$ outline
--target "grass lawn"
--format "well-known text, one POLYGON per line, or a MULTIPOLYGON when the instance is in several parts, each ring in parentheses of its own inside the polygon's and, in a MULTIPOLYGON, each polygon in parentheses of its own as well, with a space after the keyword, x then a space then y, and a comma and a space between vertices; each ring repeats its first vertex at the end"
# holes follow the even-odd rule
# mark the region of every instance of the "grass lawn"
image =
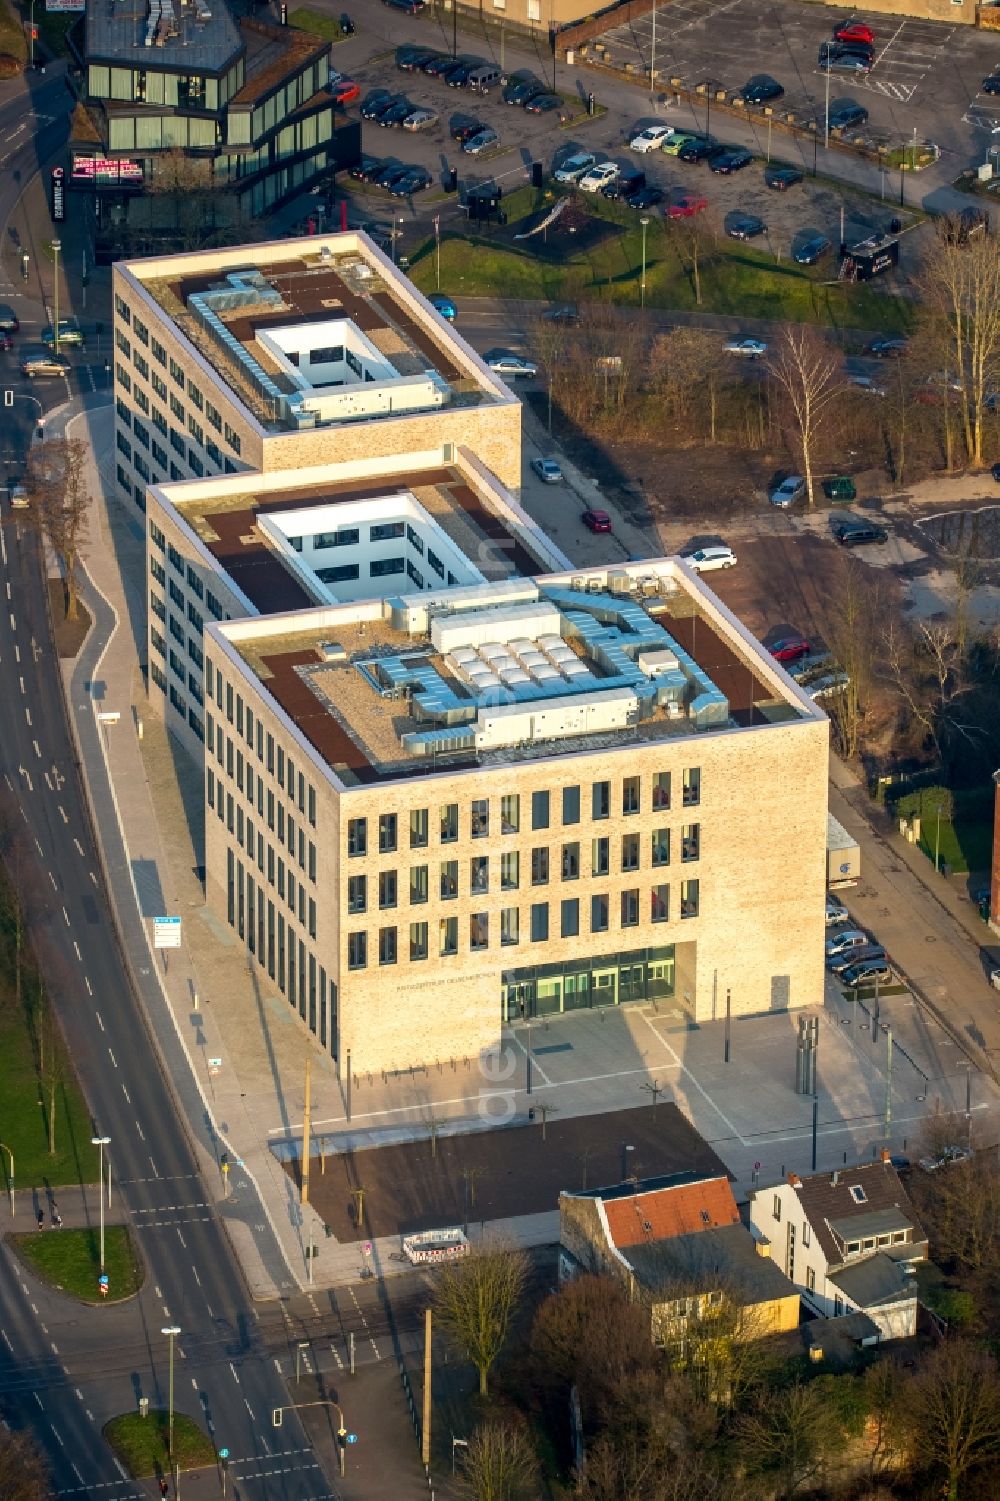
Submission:
MULTIPOLYGON (((642 233, 635 216, 601 200, 590 207, 597 216, 610 218, 625 226, 625 232, 594 246, 593 250, 555 261, 483 236, 444 237, 441 247, 442 288, 454 295, 495 295, 499 287, 507 298, 560 300, 593 297, 624 305, 638 305, 642 255, 642 233)), ((705 311, 749 317, 896 332, 908 329, 913 311, 907 301, 867 286, 822 282, 829 269, 818 275, 789 261, 778 263, 766 253, 722 238, 703 260, 701 271, 702 306, 705 311)), ((669 233, 657 220, 650 225, 647 241, 647 306, 688 310, 697 307, 692 277, 669 233)), ((410 255, 410 275, 422 290, 434 289, 433 241, 427 242, 410 255)), ((544 201, 540 195, 533 201, 532 189, 519 189, 503 202, 510 224, 544 201)))
POLYGON ((921 822, 919 846, 933 863, 937 849, 940 862, 956 873, 985 872, 992 866, 993 799, 991 790, 952 791, 928 786, 906 796, 896 804, 896 811, 902 815, 919 814, 921 822), (937 813, 939 805, 942 809, 939 827, 937 813))
MULTIPOLYGON (((171 1466, 168 1450, 169 1422, 167 1411, 151 1409, 146 1417, 131 1412, 112 1419, 103 1428, 104 1437, 134 1478, 142 1478, 159 1474, 169 1474, 171 1466)), ((174 1446, 178 1468, 183 1471, 217 1464, 216 1446, 193 1420, 174 1409, 174 1446)))
POLYGON ((22 62, 27 60, 27 37, 22 22, 10 0, 0 0, 0 52, 7 53, 15 57, 22 62))
POLYGON ((288 19, 291 26, 307 31, 332 42, 338 42, 346 39, 339 23, 339 19, 308 8, 298 8, 290 12, 288 19))
MULTIPOLYGON (((98 1228, 33 1231, 8 1237, 11 1246, 33 1272, 57 1289, 88 1303, 102 1303, 98 1287, 100 1269, 98 1228)), ((143 1283, 144 1271, 127 1228, 118 1224, 105 1228, 105 1271, 109 1278, 109 1301, 115 1301, 136 1293, 143 1283)))

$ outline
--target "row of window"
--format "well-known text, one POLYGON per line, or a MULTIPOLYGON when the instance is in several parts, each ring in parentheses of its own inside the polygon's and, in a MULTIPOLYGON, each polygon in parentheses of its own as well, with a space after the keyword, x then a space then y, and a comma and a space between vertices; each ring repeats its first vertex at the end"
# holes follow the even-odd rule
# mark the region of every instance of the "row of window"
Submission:
MULTIPOLYGON (((513 947, 525 940, 534 943, 547 942, 551 937, 574 938, 581 935, 581 904, 579 898, 567 898, 557 904, 545 902, 532 904, 527 910, 522 932, 522 909, 516 906, 501 908, 494 924, 494 943, 498 934, 500 947, 513 947), (553 931, 558 917, 558 935, 553 931)), ((441 959, 459 954, 460 924, 459 916, 444 916, 434 924, 424 919, 408 924, 408 956, 411 963, 432 958, 431 938, 434 934, 433 956, 441 959)), ((379 965, 394 965, 400 957, 400 929, 396 926, 381 926, 373 936, 361 928, 347 933, 347 965, 352 971, 368 967, 370 944, 379 965)), ((467 951, 481 952, 491 947, 491 912, 474 912, 468 916, 467 951)), ((589 900, 589 933, 601 935, 610 931, 612 899, 607 893, 595 893, 589 900)), ((619 925, 623 929, 639 926, 642 920, 642 894, 638 888, 619 893, 619 925)), ((664 884, 650 889, 647 921, 655 923, 669 922, 669 887, 664 884)), ((680 917, 687 918, 699 915, 699 882, 693 879, 681 883, 680 917)))
MULTIPOLYGON (((269 731, 265 731, 262 721, 223 678, 210 660, 206 663, 205 690, 207 695, 225 715, 229 724, 234 726, 236 740, 225 733, 221 723, 216 726, 211 713, 208 718, 209 748, 222 766, 224 745, 226 773, 231 779, 235 775, 238 787, 243 791, 244 768, 247 780, 247 795, 252 801, 253 773, 249 755, 245 759, 238 742, 244 741, 250 753, 256 752, 258 767, 264 767, 301 814, 305 815, 310 826, 315 828, 317 821, 317 800, 315 787, 307 781, 302 771, 269 731)), ((261 774, 259 769, 255 778, 259 782, 261 774)))
MULTIPOLYGON (((311 939, 317 938, 317 902, 292 868, 298 852, 298 866, 314 886, 316 882, 316 848, 312 841, 304 842, 301 827, 297 831, 292 818, 277 831, 279 840, 284 840, 287 831, 287 850, 290 858, 287 863, 282 852, 286 847, 281 843, 277 848, 264 837, 264 831, 223 786, 209 768, 206 779, 208 805, 235 840, 241 852, 245 851, 251 864, 255 864, 261 876, 287 905, 292 918, 296 917, 311 939)), ((275 832, 275 824, 268 824, 269 832, 275 832)))
MULTIPOLYGON (((516 834, 522 827, 522 795, 515 793, 493 798, 472 799, 469 809, 469 834, 472 840, 491 836, 491 805, 495 807, 493 834, 516 834)), ((439 805, 433 824, 441 843, 457 842, 460 837, 460 805, 453 802, 439 805)), ((398 814, 386 813, 373 820, 376 829, 378 854, 392 853, 399 847, 400 821, 398 814)), ((408 839, 410 849, 428 847, 432 828, 431 809, 411 809, 408 818, 408 839)), ((369 854, 369 817, 361 817, 347 820, 347 854, 352 857, 363 857, 369 854)), ((611 818, 612 784, 608 779, 592 783, 590 793, 590 820, 596 822, 611 818)), ((530 830, 535 831, 550 828, 553 796, 546 789, 530 794, 530 830)), ((640 814, 643 798, 641 775, 623 777, 621 785, 621 810, 623 815, 640 814)), ((671 772, 652 773, 649 804, 653 812, 671 809, 671 772)), ((563 828, 581 823, 581 787, 575 784, 561 790, 561 821, 563 828)), ((687 808, 701 804, 701 769, 690 768, 682 772, 682 805, 687 808)), ((698 858, 697 824, 689 827, 695 833, 682 835, 688 858, 698 858)), ((669 861, 669 831, 659 831, 667 834, 668 854, 661 864, 669 861)), ((637 846, 629 858, 639 859, 637 846)))
MULTIPOLYGON (((228 423, 224 423, 218 410, 172 356, 168 357, 164 346, 154 337, 152 341, 152 353, 163 368, 168 368, 171 376, 180 389, 217 432, 224 433, 225 441, 238 457, 241 453, 241 440, 239 435, 228 423)), ((130 343, 120 327, 116 327, 115 342, 120 352, 127 358, 131 358, 134 368, 145 380, 150 380, 154 390, 161 400, 169 400, 171 411, 181 424, 186 423, 189 430, 199 444, 207 448, 202 427, 194 416, 186 412, 183 402, 173 392, 169 392, 165 383, 155 370, 151 372, 147 361, 130 343)), ((115 373, 118 384, 127 392, 133 392, 132 378, 126 368, 116 360, 115 373)), ((136 318, 132 324, 133 331, 145 345, 149 343, 149 335, 145 325, 136 318)), ((134 395, 137 402, 141 398, 145 411, 149 410, 149 397, 136 385, 134 395)), ((167 429, 165 418, 158 413, 154 420, 165 434, 167 429)), ((116 310, 129 309, 122 299, 116 294, 116 310)))

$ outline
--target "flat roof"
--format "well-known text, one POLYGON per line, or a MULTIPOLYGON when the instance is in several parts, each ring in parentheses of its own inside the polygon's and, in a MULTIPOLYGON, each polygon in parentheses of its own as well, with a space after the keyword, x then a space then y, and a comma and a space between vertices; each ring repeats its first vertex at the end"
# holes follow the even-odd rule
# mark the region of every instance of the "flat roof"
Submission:
POLYGON ((240 55, 244 41, 225 0, 197 0, 186 6, 178 0, 86 0, 86 52, 88 59, 105 61, 112 65, 184 70, 220 74, 240 55))
POLYGON ((678 560, 660 559, 625 566, 414 592, 402 578, 396 595, 261 620, 249 619, 208 628, 228 645, 344 785, 367 784, 449 770, 686 737, 708 730, 747 728, 825 717, 784 675, 770 657, 678 560))
POLYGON ((208 252, 121 263, 117 270, 144 290, 160 312, 227 385, 232 396, 266 433, 295 431, 435 409, 517 401, 509 389, 362 232, 350 231, 208 252))

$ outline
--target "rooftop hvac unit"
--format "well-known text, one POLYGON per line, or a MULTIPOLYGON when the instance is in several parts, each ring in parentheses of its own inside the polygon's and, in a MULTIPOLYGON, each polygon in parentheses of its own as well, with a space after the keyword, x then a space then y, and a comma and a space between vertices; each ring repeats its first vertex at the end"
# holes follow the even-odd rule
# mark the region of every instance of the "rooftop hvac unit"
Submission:
POLYGON ((608 588, 613 594, 630 593, 633 581, 627 571, 622 570, 611 572, 608 577, 608 588))
POLYGON ((332 251, 328 245, 321 246, 320 255, 321 262, 329 262, 332 258, 332 251))
POLYGON ((342 662, 347 660, 347 651, 341 643, 331 642, 320 643, 319 650, 322 659, 327 662, 342 662))
POLYGON ((586 592, 588 585, 588 580, 583 576, 573 576, 571 583, 571 589, 581 592, 586 592))

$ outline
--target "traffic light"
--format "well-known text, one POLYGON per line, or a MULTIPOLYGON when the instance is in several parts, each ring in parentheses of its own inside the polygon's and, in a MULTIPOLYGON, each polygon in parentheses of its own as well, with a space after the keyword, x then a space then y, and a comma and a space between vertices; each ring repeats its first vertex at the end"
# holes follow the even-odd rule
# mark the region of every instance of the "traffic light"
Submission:
POLYGON ((346 1451, 348 1434, 346 1428, 341 1427, 337 1432, 337 1440, 338 1448, 346 1451))

